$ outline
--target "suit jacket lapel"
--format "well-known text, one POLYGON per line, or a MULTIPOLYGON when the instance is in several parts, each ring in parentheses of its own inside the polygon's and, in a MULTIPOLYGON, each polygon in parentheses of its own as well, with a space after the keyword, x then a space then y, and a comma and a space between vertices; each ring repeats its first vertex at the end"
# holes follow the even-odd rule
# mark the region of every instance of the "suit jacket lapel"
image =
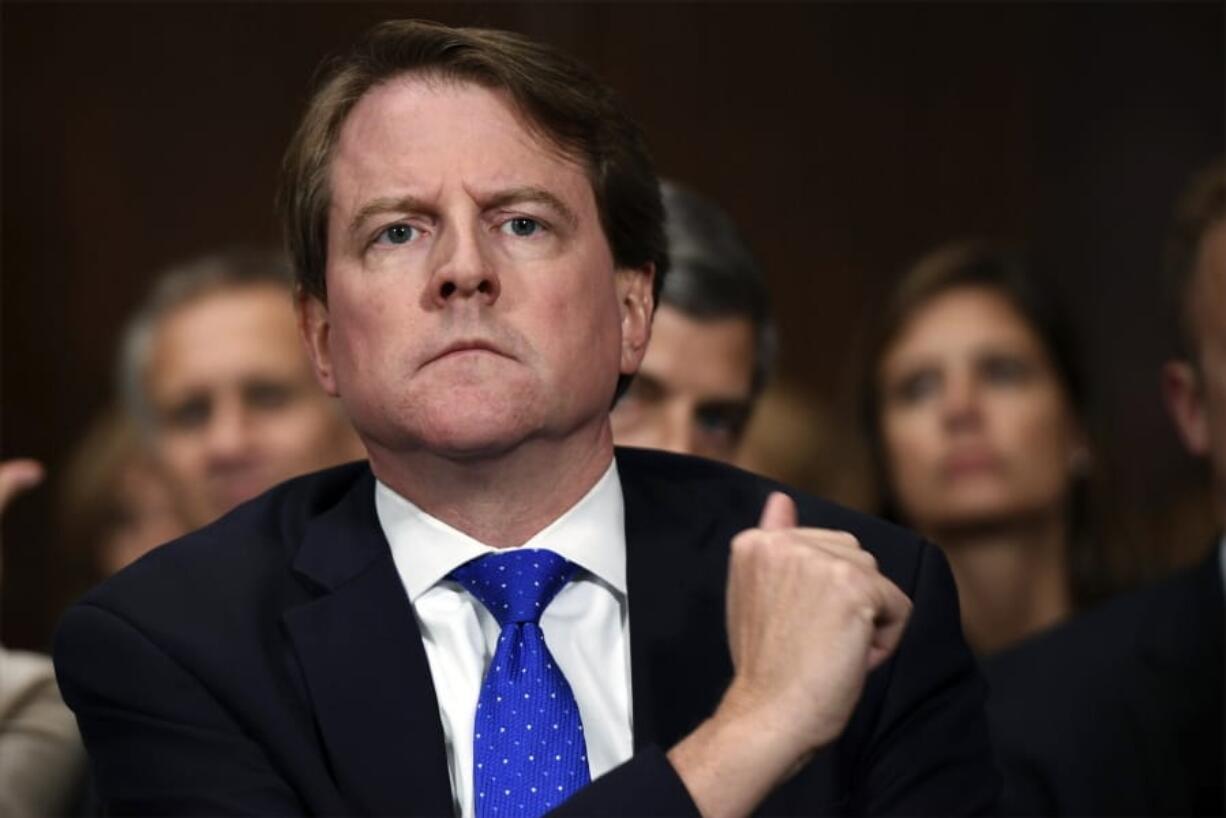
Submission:
POLYGON ((739 521, 728 523, 728 510, 721 507, 718 485, 698 486, 660 469, 660 463, 640 464, 641 453, 619 449, 618 462, 626 513, 627 568, 632 664, 632 687, 635 749, 652 743, 667 749, 683 737, 714 710, 732 674, 723 624, 728 541, 744 525, 739 521))
POLYGON ((301 665, 317 722, 338 786, 356 810, 380 814, 436 815, 453 813, 444 738, 437 702, 420 633, 375 514, 373 476, 367 473, 340 503, 308 523, 293 568, 323 592, 315 600, 285 612, 283 619, 301 665))

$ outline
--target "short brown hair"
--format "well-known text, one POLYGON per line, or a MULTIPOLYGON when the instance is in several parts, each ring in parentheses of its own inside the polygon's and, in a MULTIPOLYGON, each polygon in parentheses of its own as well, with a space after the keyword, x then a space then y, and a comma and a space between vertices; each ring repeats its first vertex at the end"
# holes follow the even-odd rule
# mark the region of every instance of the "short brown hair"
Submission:
POLYGON ((313 97, 284 157, 279 204, 284 232, 300 291, 326 301, 327 218, 330 201, 328 170, 342 125, 355 104, 372 88, 394 77, 412 73, 470 83, 506 92, 529 127, 565 155, 581 162, 591 182, 604 231, 618 268, 635 268, 654 263, 656 295, 669 264, 659 184, 642 134, 611 91, 581 64, 562 53, 514 33, 489 29, 455 28, 416 20, 397 20, 374 25, 349 51, 322 64, 313 97))
POLYGON ((1164 264, 1169 302, 1168 313, 1173 323, 1172 335, 1176 343, 1175 355, 1193 362, 1198 361, 1198 334, 1191 308, 1195 300, 1195 272, 1201 246, 1205 236, 1214 226, 1226 219, 1226 160, 1219 159, 1194 175, 1177 202, 1166 246, 1164 264))

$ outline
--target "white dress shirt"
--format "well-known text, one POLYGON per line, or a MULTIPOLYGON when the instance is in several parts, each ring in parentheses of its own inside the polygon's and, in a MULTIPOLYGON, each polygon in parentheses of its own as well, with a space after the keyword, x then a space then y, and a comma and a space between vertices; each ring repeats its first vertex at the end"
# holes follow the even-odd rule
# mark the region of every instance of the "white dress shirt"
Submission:
MULTIPOLYGON (((568 511, 521 546, 552 550, 581 568, 544 611, 540 624, 546 643, 573 690, 583 725, 591 776, 593 780, 632 756, 631 689, 623 498, 615 461, 591 490, 568 511)), ((464 818, 473 817, 473 740, 475 712, 484 672, 495 650, 501 627, 483 605, 446 574, 465 562, 495 550, 433 517, 379 481, 375 498, 378 519, 391 548, 393 558, 419 625, 439 705, 456 812, 464 818)))

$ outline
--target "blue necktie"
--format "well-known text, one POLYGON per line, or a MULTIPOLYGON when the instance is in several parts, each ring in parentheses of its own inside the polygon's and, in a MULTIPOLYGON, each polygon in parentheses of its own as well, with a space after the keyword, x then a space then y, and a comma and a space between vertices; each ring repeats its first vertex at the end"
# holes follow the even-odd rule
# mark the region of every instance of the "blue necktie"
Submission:
POLYGON ((559 804, 590 781, 582 724, 573 692, 546 645, 538 622, 543 611, 578 568, 554 552, 537 549, 515 549, 479 557, 457 568, 449 575, 483 604, 502 626, 498 645, 483 680, 476 713, 473 745, 475 813, 480 818, 536 818, 559 804))

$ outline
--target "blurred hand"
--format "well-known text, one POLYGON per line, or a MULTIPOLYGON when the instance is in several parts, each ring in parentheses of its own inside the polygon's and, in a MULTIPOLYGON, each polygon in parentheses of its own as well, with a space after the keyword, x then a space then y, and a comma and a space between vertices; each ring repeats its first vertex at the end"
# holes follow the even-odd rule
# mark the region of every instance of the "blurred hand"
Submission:
POLYGON ((0 514, 2 514, 12 500, 21 493, 37 485, 43 480, 44 474, 43 466, 36 460, 24 458, 4 461, 0 462, 0 514))
POLYGON ((776 491, 766 500, 758 528, 746 530, 733 539, 727 593, 728 637, 735 671, 732 682, 715 714, 669 752, 669 757, 704 816, 744 816, 821 747, 836 739, 844 730, 862 690, 866 674, 889 657, 897 647, 911 610, 911 602, 901 590, 878 572, 875 559, 847 532, 797 527, 796 504, 786 495, 776 491))

